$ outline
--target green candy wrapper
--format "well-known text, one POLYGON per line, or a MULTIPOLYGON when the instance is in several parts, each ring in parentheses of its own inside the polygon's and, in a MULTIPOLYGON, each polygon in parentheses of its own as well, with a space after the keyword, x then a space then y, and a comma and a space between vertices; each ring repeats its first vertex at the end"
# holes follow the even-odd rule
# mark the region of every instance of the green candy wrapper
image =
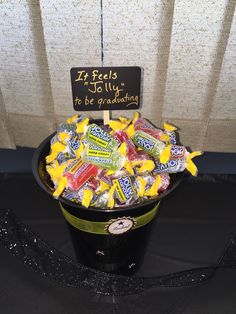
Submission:
POLYGON ((82 160, 95 165, 101 168, 110 170, 114 171, 118 171, 119 170, 124 166, 125 162, 125 157, 121 154, 115 151, 108 150, 93 144, 88 144, 90 145, 86 145, 86 146, 83 153, 82 154, 82 160))
POLYGON ((94 123, 90 125, 89 125, 86 130, 85 133, 85 137, 87 141, 92 143, 103 148, 113 150, 119 147, 119 142, 115 139, 108 133, 100 127, 94 123))
POLYGON ((132 140, 136 146, 141 148, 148 154, 152 156, 157 159, 159 158, 161 153, 165 148, 166 147, 164 143, 158 140, 152 136, 142 131, 136 131, 133 137, 132 136, 132 140))

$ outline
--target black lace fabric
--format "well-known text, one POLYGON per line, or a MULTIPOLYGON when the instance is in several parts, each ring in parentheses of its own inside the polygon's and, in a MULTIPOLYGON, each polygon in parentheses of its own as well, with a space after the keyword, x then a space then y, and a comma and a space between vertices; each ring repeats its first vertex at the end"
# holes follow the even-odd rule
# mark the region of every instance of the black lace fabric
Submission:
POLYGON ((120 296, 140 293, 155 286, 166 287, 186 287, 199 285, 210 279, 220 267, 236 267, 236 237, 231 237, 219 259, 218 264, 205 267, 192 269, 184 271, 156 277, 132 277, 120 276, 101 272, 82 265, 76 262, 50 245, 33 232, 16 217, 11 210, 0 210, 0 241, 3 246, 11 252, 11 254, 17 258, 32 270, 44 277, 54 281, 61 285, 76 288, 82 287, 99 294, 120 296))

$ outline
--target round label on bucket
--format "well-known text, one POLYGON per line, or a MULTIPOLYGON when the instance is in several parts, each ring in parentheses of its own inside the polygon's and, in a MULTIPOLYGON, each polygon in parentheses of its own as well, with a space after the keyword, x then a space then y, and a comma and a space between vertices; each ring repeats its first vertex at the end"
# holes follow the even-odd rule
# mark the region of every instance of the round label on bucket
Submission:
POLYGON ((121 218, 117 218, 117 219, 112 221, 107 227, 107 231, 111 234, 116 235, 122 234, 128 231, 133 227, 135 223, 133 219, 129 217, 125 217, 121 218))

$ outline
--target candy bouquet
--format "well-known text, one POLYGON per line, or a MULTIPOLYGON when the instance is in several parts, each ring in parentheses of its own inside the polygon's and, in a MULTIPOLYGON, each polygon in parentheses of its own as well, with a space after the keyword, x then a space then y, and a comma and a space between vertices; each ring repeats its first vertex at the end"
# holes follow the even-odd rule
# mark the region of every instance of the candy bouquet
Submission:
POLYGON ((190 152, 183 146, 177 145, 176 128, 170 124, 164 123, 163 129, 158 129, 136 112, 132 120, 121 117, 116 120, 110 120, 109 125, 98 125, 82 115, 76 115, 68 119, 66 123, 60 125, 55 136, 51 140, 51 147, 50 152, 46 159, 46 169, 54 185, 55 190, 53 194, 55 198, 61 197, 87 207, 91 206, 99 208, 109 209, 143 203, 149 199, 154 199, 161 193, 168 189, 171 179, 171 174, 187 170, 193 175, 197 175, 197 169, 192 160, 194 156, 199 156, 202 152, 190 152))

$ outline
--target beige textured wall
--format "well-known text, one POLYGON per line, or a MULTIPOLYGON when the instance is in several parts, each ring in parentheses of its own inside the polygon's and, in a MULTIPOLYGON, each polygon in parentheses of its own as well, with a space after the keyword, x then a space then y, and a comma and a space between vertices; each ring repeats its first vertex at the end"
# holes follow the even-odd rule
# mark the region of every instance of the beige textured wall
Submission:
MULTIPOLYGON (((216 151, 236 152, 236 27, 235 0, 148 0, 103 0, 104 44, 104 66, 138 65, 144 68, 144 82, 142 114, 160 126, 165 119, 175 124, 180 128, 180 135, 183 143, 197 149, 216 151)), ((17 0, 13 1, 1 0, 0 5, 0 62, 1 66, 0 85, 0 147, 13 148, 17 145, 28 146, 37 146, 41 140, 53 131, 58 123, 73 113, 69 69, 74 66, 101 66, 101 54, 100 19, 101 13, 100 0, 74 1, 56 0, 17 0)), ((93 117, 101 117, 101 112, 94 112, 93 117)), ((133 113, 128 111, 121 114, 129 116, 133 113)), ((114 111, 114 118, 120 114, 114 111)))

